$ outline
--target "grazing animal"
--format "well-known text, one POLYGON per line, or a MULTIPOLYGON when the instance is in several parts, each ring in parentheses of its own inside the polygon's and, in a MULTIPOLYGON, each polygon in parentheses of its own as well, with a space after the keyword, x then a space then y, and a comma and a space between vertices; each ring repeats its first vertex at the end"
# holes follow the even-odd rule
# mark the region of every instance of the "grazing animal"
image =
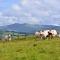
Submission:
POLYGON ((35 32, 35 36, 38 37, 40 37, 40 32, 35 32))
POLYGON ((51 32, 53 37, 57 36, 57 34, 58 34, 56 30, 52 30, 49 32, 51 32))
POLYGON ((48 32, 51 30, 44 30, 44 37, 46 38, 48 36, 48 32))
POLYGON ((7 41, 9 40, 10 42, 12 38, 10 34, 4 36, 4 40, 8 40, 7 41))
POLYGON ((10 42, 12 38, 10 34, 8 35, 8 39, 10 42))
POLYGON ((43 39, 47 38, 49 30, 43 30, 45 31, 40 31, 40 35, 41 39, 43 39))
POLYGON ((55 30, 45 30, 44 32, 44 36, 49 38, 53 38, 53 37, 57 36, 57 31, 55 30))
POLYGON ((51 34, 51 31, 48 31, 48 33, 47 38, 48 36, 50 40, 51 39, 53 38, 52 32, 51 34))
POLYGON ((45 36, 44 35, 43 33, 45 32, 41 31, 40 32, 40 37, 41 39, 45 36))
POLYGON ((55 30, 43 30, 45 31, 36 32, 35 35, 36 36, 42 39, 47 38, 52 38, 56 36, 57 36, 57 31, 55 30))
POLYGON ((42 39, 47 37, 48 35, 48 31, 50 30, 43 30, 45 31, 36 32, 35 35, 36 36, 42 39))

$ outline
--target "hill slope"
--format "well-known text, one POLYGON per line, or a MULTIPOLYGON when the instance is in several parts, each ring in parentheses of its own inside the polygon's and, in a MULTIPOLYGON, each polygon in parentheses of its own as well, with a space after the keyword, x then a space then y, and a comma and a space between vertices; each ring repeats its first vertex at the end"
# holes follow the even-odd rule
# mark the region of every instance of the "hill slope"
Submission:
POLYGON ((0 41, 0 60, 60 60, 60 39, 59 38, 55 38, 51 40, 47 40, 37 41, 32 37, 30 38, 26 37, 26 41, 25 39, 20 40, 16 39, 18 40, 14 40, 9 42, 5 41, 4 43, 0 41), (57 41, 57 39, 58 39, 58 40, 57 41))
POLYGON ((20 24, 16 23, 14 24, 13 24, 5 26, 1 26, 0 29, 10 31, 22 32, 29 33, 34 33, 36 31, 48 29, 57 29, 55 30, 60 31, 60 26, 48 25, 37 25, 25 24, 20 24))

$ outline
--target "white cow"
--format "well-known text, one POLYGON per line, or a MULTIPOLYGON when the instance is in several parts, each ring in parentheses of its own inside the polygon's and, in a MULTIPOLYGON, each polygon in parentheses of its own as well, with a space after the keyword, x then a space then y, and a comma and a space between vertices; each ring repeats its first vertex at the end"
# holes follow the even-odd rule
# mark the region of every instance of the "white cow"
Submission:
POLYGON ((44 38, 44 32, 42 31, 40 31, 40 37, 41 39, 44 38))
POLYGON ((4 38, 4 40, 8 40, 8 35, 5 35, 4 38))
POLYGON ((6 35, 5 35, 3 40, 7 40, 8 41, 9 39, 9 42, 12 38, 10 34, 6 35))
POLYGON ((51 32, 53 37, 57 36, 57 34, 58 34, 56 30, 52 30, 49 32, 51 32))
POLYGON ((47 37, 51 38, 57 36, 57 31, 55 30, 45 30, 43 31, 37 32, 36 31, 35 36, 42 38, 40 39, 44 38, 48 38, 47 37))
POLYGON ((35 32, 35 36, 38 37, 40 37, 40 32, 35 32))
POLYGON ((44 30, 44 33, 43 34, 45 38, 48 36, 48 32, 51 30, 44 30))
POLYGON ((51 38, 57 36, 57 34, 58 34, 56 30, 44 30, 44 34, 42 34, 46 37, 44 38, 48 37, 51 38))
POLYGON ((48 36, 48 31, 50 30, 43 30, 45 31, 36 32, 35 35, 36 36, 42 38, 40 39, 45 38, 48 36))
POLYGON ((8 38, 10 42, 12 39, 11 35, 9 33, 8 38))

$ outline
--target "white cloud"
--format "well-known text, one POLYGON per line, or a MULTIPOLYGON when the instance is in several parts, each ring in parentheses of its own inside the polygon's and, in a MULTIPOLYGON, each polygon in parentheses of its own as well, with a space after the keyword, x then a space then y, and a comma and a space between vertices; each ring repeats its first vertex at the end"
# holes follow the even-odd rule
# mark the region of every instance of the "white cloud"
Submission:
POLYGON ((22 0, 21 4, 23 5, 27 5, 29 2, 29 0, 22 0))
POLYGON ((4 15, 2 14, 4 13, 0 12, 0 16, 4 15))
POLYGON ((50 16, 53 18, 60 18, 60 15, 58 14, 50 16))
POLYGON ((40 19, 39 21, 36 17, 29 17, 28 20, 24 20, 27 22, 24 23, 33 24, 39 24, 40 23, 40 19))
POLYGON ((49 5, 46 6, 50 6, 54 8, 60 8, 59 5, 60 5, 60 1, 56 0, 49 0, 51 1, 47 0, 44 0, 45 3, 49 5))
POLYGON ((39 24, 40 23, 38 19, 34 17, 32 17, 32 19, 30 21, 31 24, 39 24))
POLYGON ((41 1, 37 0, 33 1, 36 3, 34 4, 40 5, 41 3, 41 1))
POLYGON ((40 10, 40 15, 43 16, 49 16, 49 11, 46 11, 42 10, 41 12, 40 10))
POLYGON ((8 17, 10 16, 0 16, 0 25, 7 25, 16 23, 17 19, 17 17, 12 16, 8 17))
POLYGON ((13 10, 16 11, 20 11, 21 9, 21 7, 17 4, 13 4, 12 7, 13 10))
POLYGON ((23 23, 34 24, 38 24, 42 21, 35 17, 30 16, 32 17, 26 17, 28 16, 24 17, 20 17, 19 19, 19 22, 17 23, 23 23))
MULTIPOLYGON (((8 6, 4 6, 4 8, 3 7, 2 8, 5 11, 5 14, 2 13, 2 12, 0 12, 0 22, 4 22, 5 24, 11 24, 11 23, 15 23, 15 22, 21 23, 21 20, 23 23, 38 24, 42 21, 41 25, 43 23, 43 24, 47 24, 47 21, 49 24, 53 24, 54 23, 56 24, 56 23, 60 23, 60 22, 54 22, 57 21, 57 18, 59 18, 58 20, 60 21, 59 19, 60 19, 60 9, 59 8, 60 8, 60 1, 59 0, 21 0, 18 3, 17 2, 12 2, 11 6, 12 5, 10 9, 10 4, 8 6), (9 7, 9 8, 7 8, 5 9, 5 7, 9 7), (16 16, 16 18, 12 16, 16 16), (11 16, 11 17, 8 17, 8 16, 11 16), (3 17, 1 18, 1 16, 3 17), (53 21, 53 19, 55 20, 53 21), (40 19, 42 19, 40 20, 40 19), (18 20, 20 20, 18 21, 18 20), (5 22, 5 21, 7 21, 5 22), (6 10, 6 11, 5 10, 6 10), (3 16, 2 16, 3 15, 3 16), (55 19, 56 18, 56 19, 55 19)), ((18 1, 18 0, 17 0, 18 1)), ((7 3, 7 2, 6 3, 7 3)))
POLYGON ((32 17, 32 14, 30 13, 24 13, 24 15, 28 17, 32 17))

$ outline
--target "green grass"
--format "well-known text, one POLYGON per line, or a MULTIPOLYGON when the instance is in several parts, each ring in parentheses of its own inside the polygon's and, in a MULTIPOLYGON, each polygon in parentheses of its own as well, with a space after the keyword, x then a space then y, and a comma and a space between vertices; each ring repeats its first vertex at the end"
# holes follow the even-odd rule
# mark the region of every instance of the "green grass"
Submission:
POLYGON ((2 42, 4 41, 0 41, 0 60, 60 60, 60 39, 58 38, 51 39, 47 40, 49 39, 41 40, 37 39, 37 40, 32 37, 30 37, 32 38, 28 37, 24 40, 25 39, 21 40, 23 39, 19 40, 10 41, 8 42, 9 41, 2 42))

